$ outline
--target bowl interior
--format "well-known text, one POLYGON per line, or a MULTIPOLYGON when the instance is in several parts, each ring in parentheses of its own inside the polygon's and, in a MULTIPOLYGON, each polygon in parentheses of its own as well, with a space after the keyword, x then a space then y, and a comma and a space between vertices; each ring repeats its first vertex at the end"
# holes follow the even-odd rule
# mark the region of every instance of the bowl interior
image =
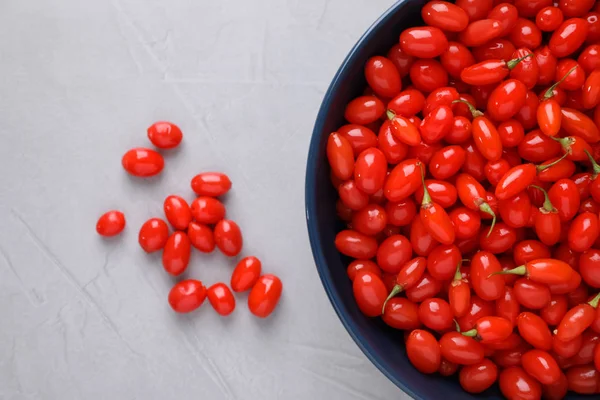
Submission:
MULTIPOLYGON (((317 268, 326 291, 339 317, 354 340, 371 361, 394 383, 415 399, 502 399, 496 386, 481 394, 472 396, 462 390, 456 377, 444 378, 438 375, 424 375, 415 370, 407 359, 403 342, 403 332, 388 327, 378 318, 367 318, 359 310, 354 301, 351 283, 346 274, 347 259, 339 254, 334 245, 335 234, 342 229, 341 223, 337 220, 335 206, 337 195, 330 182, 328 165, 326 159, 326 144, 328 135, 345 123, 343 116, 345 105, 353 98, 361 94, 366 84, 363 73, 364 64, 370 56, 383 55, 397 42, 401 29, 422 24, 420 11, 427 0, 401 0, 394 5, 367 31, 350 52, 334 78, 325 96, 317 118, 309 150, 306 181, 306 214, 311 245, 317 268)), ((569 399, 586 398, 582 396, 570 395, 569 399)))

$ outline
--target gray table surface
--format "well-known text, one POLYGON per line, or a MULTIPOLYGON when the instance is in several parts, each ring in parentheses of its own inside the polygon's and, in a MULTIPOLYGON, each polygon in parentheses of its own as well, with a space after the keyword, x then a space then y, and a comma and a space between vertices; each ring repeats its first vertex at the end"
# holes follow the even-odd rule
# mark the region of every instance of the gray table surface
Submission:
MULTIPOLYGON (((351 340, 330 305, 316 273, 306 231, 304 213, 304 174, 308 143, 317 109, 331 78, 353 43, 393 0, 1 0, 0 5, 0 387, 0 399, 262 399, 403 399, 407 398, 372 365, 351 340), (162 199, 173 193, 192 198, 189 181, 198 171, 221 170, 229 174, 235 186, 227 199, 228 215, 239 222, 245 237, 244 254, 261 257, 265 269, 281 276, 285 289, 278 309, 268 320, 258 320, 248 312, 244 296, 238 296, 238 309, 228 318, 218 317, 208 303, 190 316, 176 316, 167 305, 166 296, 174 281, 161 268, 160 254, 146 255, 137 244, 138 227, 149 217, 162 215, 162 199), (119 162, 127 148, 149 145, 145 130, 153 120, 170 119, 180 125, 185 135, 182 147, 167 154, 165 171, 157 178, 145 181, 126 176, 119 162), (128 225, 121 237, 105 241, 94 232, 98 216, 112 207, 125 211, 128 225)), ((194 253, 188 275, 209 283, 228 280, 234 263, 216 252, 208 257, 194 253)))

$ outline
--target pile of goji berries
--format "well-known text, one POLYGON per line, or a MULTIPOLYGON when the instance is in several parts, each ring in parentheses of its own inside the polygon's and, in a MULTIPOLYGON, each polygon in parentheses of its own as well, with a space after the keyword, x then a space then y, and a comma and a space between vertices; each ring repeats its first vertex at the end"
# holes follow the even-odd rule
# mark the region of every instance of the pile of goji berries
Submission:
MULTIPOLYGON (((240 254, 243 244, 241 230, 235 222, 226 218, 226 206, 216 198, 225 195, 233 185, 228 176, 217 172, 206 172, 196 175, 191 181, 191 187, 197 196, 190 205, 182 196, 170 195, 163 201, 166 219, 176 232, 170 234, 168 225, 162 218, 151 218, 141 226, 138 240, 142 249, 148 253, 162 250, 162 263, 166 272, 176 277, 188 269, 192 246, 202 253, 210 253, 217 247, 225 256, 234 257, 240 254)), ((250 255, 240 260, 232 273, 230 285, 234 292, 250 291, 248 298, 248 307, 253 314, 262 318, 269 316, 277 306, 282 290, 282 284, 279 278, 272 274, 261 275, 261 260, 250 255)), ((229 287, 220 281, 207 289, 200 280, 186 279, 175 284, 168 295, 169 303, 175 312, 186 313, 199 308, 207 298, 216 312, 224 316, 231 314, 235 308, 235 299, 229 287)), ((160 152, 145 148, 135 148, 126 152, 122 159, 122 165, 129 174, 139 177, 150 177, 158 174, 164 169, 164 160, 160 152)), ((169 122, 158 122, 148 127, 148 138, 159 149, 170 149, 178 146, 183 138, 180 128, 169 122)), ((113 210, 102 215, 97 223, 96 230, 101 236, 116 236, 125 228, 125 216, 121 211, 113 210)))
POLYGON ((458 0, 455 4, 432 0, 421 10, 426 26, 407 28, 386 55, 369 58, 364 70, 368 85, 362 96, 353 99, 344 110, 347 123, 329 136, 327 146, 332 181, 339 194, 337 212, 348 228, 339 232, 334 243, 341 253, 351 258, 347 271, 359 309, 368 317, 381 317, 388 326, 404 331, 408 358, 418 371, 457 377, 466 392, 481 393, 497 382, 504 396, 510 399, 561 399, 570 391, 585 394, 600 393, 600 312, 597 308, 600 297, 600 167, 594 160, 600 153, 600 2, 585 0, 516 0, 508 2, 489 0, 458 0))

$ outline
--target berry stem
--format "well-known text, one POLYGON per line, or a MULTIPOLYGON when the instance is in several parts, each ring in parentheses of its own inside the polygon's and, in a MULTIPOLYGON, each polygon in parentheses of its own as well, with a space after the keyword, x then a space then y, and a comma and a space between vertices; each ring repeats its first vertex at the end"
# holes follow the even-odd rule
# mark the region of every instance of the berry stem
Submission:
POLYGON ((495 275, 505 275, 509 274, 516 275, 524 276, 527 275, 526 265, 522 265, 515 268, 509 270, 505 270, 492 273, 492 274, 488 275, 488 278, 495 275))
POLYGON ((459 103, 463 103, 467 105, 473 117, 473 118, 482 117, 484 114, 480 111, 475 108, 472 104, 467 101, 460 99, 452 101, 452 104, 459 103))
POLYGON ((481 211, 486 213, 492 216, 492 223, 488 232, 487 237, 489 237, 496 223, 496 215, 489 204, 487 202, 483 202, 478 206, 481 211))
POLYGON ((466 259, 461 259, 457 264, 457 266, 453 280, 454 281, 458 281, 462 280, 462 275, 461 270, 462 264, 463 262, 467 262, 470 260, 466 259))
POLYGON ((384 302, 382 309, 382 314, 384 313, 386 305, 389 300, 397 295, 403 291, 404 289, 402 285, 396 284, 384 302))
POLYGON ((522 57, 515 59, 510 60, 507 62, 506 63, 508 69, 511 70, 515 68, 520 62, 528 58, 533 57, 533 52, 522 57))
POLYGON ((599 173, 600 175, 600 165, 597 163, 589 152, 589 151, 584 149, 584 151, 588 157, 593 167, 593 171, 594 179, 599 173))
POLYGON ((563 160, 568 156, 568 153, 566 153, 558 159, 548 164, 544 164, 538 165, 536 166, 537 172, 541 172, 545 170, 554 166, 559 163, 563 160))
POLYGON ((595 308, 598 308, 598 305, 600 301, 600 293, 598 293, 593 299, 588 302, 588 304, 595 308))
POLYGON ((548 100, 554 96, 554 90, 579 66, 577 65, 573 67, 562 77, 562 78, 547 89, 543 97, 542 101, 544 101, 548 100))
POLYGON ((549 198, 547 191, 541 187, 536 185, 531 185, 529 186, 540 190, 544 195, 545 199, 543 205, 543 210, 548 213, 558 212, 557 211, 557 210, 553 205, 550 199, 549 198))
POLYGON ((478 333, 477 329, 473 329, 460 333, 464 336, 471 337, 476 337, 478 333))
POLYGON ((421 173, 421 178, 424 191, 423 197, 422 201, 421 206, 426 206, 432 203, 432 200, 426 185, 425 182, 425 175, 424 173, 422 164, 418 164, 420 165, 421 173))

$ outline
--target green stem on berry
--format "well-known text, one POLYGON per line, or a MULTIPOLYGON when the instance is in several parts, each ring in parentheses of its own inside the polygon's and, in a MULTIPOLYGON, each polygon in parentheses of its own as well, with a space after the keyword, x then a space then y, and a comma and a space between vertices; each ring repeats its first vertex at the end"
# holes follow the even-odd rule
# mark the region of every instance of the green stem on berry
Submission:
POLYGON ((554 96, 554 91, 560 84, 564 82, 564 80, 580 65, 577 65, 572 68, 558 81, 547 89, 543 96, 542 101, 548 100, 554 96))
POLYGON ((527 275, 526 265, 522 265, 515 268, 507 270, 498 271, 488 275, 488 278, 492 276, 499 275, 507 275, 509 274, 523 276, 527 275))
POLYGON ((549 198, 547 191, 541 187, 536 185, 531 185, 529 186, 540 190, 544 195, 545 199, 543 205, 543 210, 547 213, 553 213, 557 212, 557 210, 553 205, 550 199, 549 198))
POLYGON ((455 100, 451 103, 453 104, 458 103, 463 103, 467 105, 473 117, 474 118, 481 117, 484 115, 483 112, 480 111, 475 108, 472 104, 465 100, 459 99, 460 100, 455 100))
POLYGON ((515 68, 520 62, 526 59, 534 56, 533 52, 520 58, 510 60, 507 62, 506 63, 508 69, 511 70, 515 68))
POLYGON ((538 165, 536 166, 537 172, 541 172, 545 170, 554 166, 564 160, 568 155, 568 153, 566 153, 558 159, 548 164, 544 164, 538 165))

